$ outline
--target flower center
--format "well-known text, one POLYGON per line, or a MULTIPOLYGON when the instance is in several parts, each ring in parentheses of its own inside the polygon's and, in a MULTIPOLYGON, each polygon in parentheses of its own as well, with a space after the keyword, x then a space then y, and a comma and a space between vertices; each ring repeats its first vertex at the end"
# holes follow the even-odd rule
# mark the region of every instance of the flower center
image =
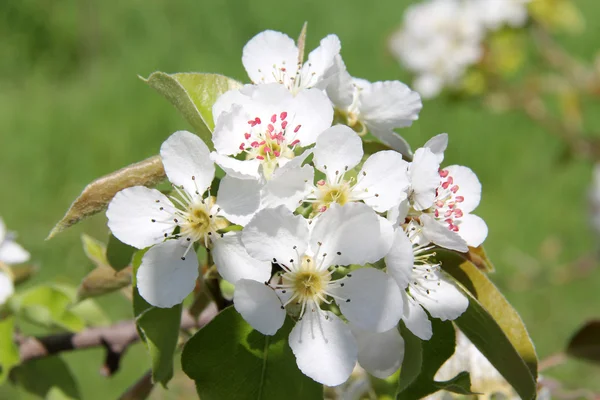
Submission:
POLYGON ((439 173, 441 181, 436 191, 436 199, 433 206, 428 211, 434 214, 435 218, 439 220, 442 220, 448 224, 448 229, 455 232, 459 232, 459 227, 455 222, 464 215, 463 211, 459 208, 461 203, 464 202, 464 197, 458 194, 460 187, 454 183, 454 178, 450 175, 448 170, 440 170, 439 173))
POLYGON ((281 157, 291 159, 295 157, 294 148, 301 143, 296 137, 301 128, 300 124, 294 126, 289 125, 290 119, 286 111, 283 111, 278 114, 273 114, 270 119, 270 123, 266 124, 258 117, 248 121, 249 131, 244 134, 244 140, 240 143, 239 148, 241 151, 246 153, 246 159, 250 160, 256 159, 261 161, 266 179, 270 179, 281 157))
POLYGON ((297 301, 301 303, 309 301, 318 304, 325 300, 326 295, 326 289, 331 279, 331 275, 327 269, 319 269, 314 265, 314 261, 311 257, 304 255, 301 264, 297 270, 293 270, 285 273, 282 277, 284 285, 288 285, 292 290, 297 301))

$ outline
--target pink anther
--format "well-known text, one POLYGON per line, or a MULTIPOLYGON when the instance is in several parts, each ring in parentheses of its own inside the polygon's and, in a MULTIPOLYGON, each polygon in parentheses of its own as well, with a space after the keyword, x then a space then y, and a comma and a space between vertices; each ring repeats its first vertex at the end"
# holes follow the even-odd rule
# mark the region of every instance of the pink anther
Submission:
POLYGON ((463 202, 464 201, 464 197, 462 196, 456 196, 455 199, 456 202, 459 203, 463 202))
POLYGON ((435 203, 435 205, 439 208, 440 208, 444 206, 444 202, 440 200, 437 200, 435 203))
POLYGON ((274 151, 274 155, 277 157, 281 156, 280 155, 280 152, 278 151, 274 151))
POLYGON ((241 143, 239 147, 239 148, 242 152, 245 148, 245 144, 243 143, 241 143))
POLYGON ((444 217, 450 217, 452 214, 453 213, 452 210, 448 210, 444 213, 444 217))
POLYGON ((447 175, 448 177, 449 172, 450 171, 444 170, 440 170, 439 173, 440 177, 445 178, 447 175))
POLYGON ((292 146, 294 146, 300 143, 301 142, 297 139, 293 141, 289 144, 292 146))
POLYGON ((274 130, 274 126, 271 124, 269 124, 267 128, 267 129, 269 132, 273 132, 274 130))
POLYGON ((251 136, 251 134, 247 133, 245 133, 244 136, 247 141, 251 136))
POLYGON ((271 122, 274 123, 275 123, 277 119, 277 115, 275 114, 273 114, 271 118, 271 122))
POLYGON ((297 133, 301 127, 301 125, 297 125, 294 130, 294 133, 297 133))
POLYGON ((319 210, 319 212, 323 213, 324 212, 328 209, 327 208, 326 206, 322 206, 319 210))
POLYGON ((318 184, 316 185, 323 186, 326 184, 325 180, 320 180, 316 183, 318 184))
POLYGON ((464 215, 462 210, 458 209, 455 209, 454 212, 456 218, 460 218, 464 215))
POLYGON ((459 190, 459 186, 458 185, 454 185, 450 190, 454 193, 455 193, 459 190))
POLYGON ((255 148, 259 147, 259 143, 257 141, 253 141, 250 145, 251 145, 251 147, 255 148))
POLYGON ((281 120, 285 120, 285 119, 287 116, 287 112, 281 112, 280 117, 281 120))
POLYGON ((450 187, 450 183, 451 182, 447 181, 445 182, 441 185, 443 189, 448 189, 449 185, 450 187))
POLYGON ((287 121, 283 121, 281 124, 281 128, 285 130, 286 127, 288 123, 287 121))
POLYGON ((256 156, 257 159, 260 160, 264 160, 264 157, 259 155, 260 156, 256 156))

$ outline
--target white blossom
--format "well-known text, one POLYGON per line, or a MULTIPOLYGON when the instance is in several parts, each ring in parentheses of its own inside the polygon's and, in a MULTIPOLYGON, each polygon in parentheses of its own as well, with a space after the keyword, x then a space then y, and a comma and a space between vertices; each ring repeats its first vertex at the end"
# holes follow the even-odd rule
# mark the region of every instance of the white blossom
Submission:
POLYGON ((506 25, 513 27, 521 27, 526 23, 528 15, 527 6, 530 0, 470 0, 471 7, 475 7, 475 13, 480 19, 483 25, 489 30, 494 31, 506 25))
POLYGON ((325 179, 319 180, 304 200, 312 203, 317 212, 324 212, 332 204, 336 203, 342 205, 356 201, 362 201, 378 212, 384 212, 397 205, 406 198, 406 190, 409 184, 406 171, 408 163, 402 159, 402 154, 391 150, 377 152, 367 158, 358 174, 354 177, 353 168, 359 164, 363 157, 362 140, 353 130, 344 125, 336 125, 325 131, 317 140, 314 150, 314 156, 313 160, 315 168, 325 174, 325 179))
POLYGON ((176 193, 168 196, 155 189, 138 186, 125 189, 116 194, 107 209, 108 225, 113 234, 122 242, 140 249, 151 247, 145 254, 137 273, 137 284, 140 295, 151 304, 160 307, 171 307, 179 303, 194 289, 198 273, 198 261, 193 247, 196 242, 211 250, 219 273, 227 280, 233 283, 242 278, 268 279, 271 264, 252 259, 241 246, 240 232, 218 233, 232 222, 238 222, 236 216, 243 221, 257 211, 260 202, 258 189, 240 199, 238 194, 225 188, 220 188, 216 201, 209 191, 216 170, 209 156, 209 148, 195 135, 186 131, 178 131, 169 137, 161 147, 160 153, 166 174, 176 193), (220 203, 230 205, 230 214, 224 219, 220 203))
POLYGON ((424 310, 428 312, 431 317, 443 320, 453 320, 459 317, 467 308, 469 303, 467 299, 444 274, 440 267, 440 264, 434 261, 431 243, 418 244, 416 239, 421 226, 412 222, 407 225, 406 230, 401 226, 397 227, 393 245, 385 260, 387 271, 395 280, 402 291, 404 298, 403 320, 408 329, 418 337, 424 340, 429 340, 432 335, 432 328, 430 320, 424 310))
POLYGON ((261 210, 243 230, 242 241, 251 256, 259 260, 270 261, 279 265, 283 270, 269 282, 245 279, 237 282, 234 295, 234 307, 255 329, 266 335, 273 335, 282 325, 288 313, 298 320, 289 337, 289 343, 302 372, 317 381, 329 386, 340 385, 350 376, 358 357, 357 341, 351 332, 351 328, 332 312, 320 308, 336 301, 341 312, 354 328, 371 332, 386 332, 396 327, 402 312, 402 296, 397 285, 391 277, 374 268, 360 268, 339 279, 334 279, 335 266, 376 262, 388 252, 391 245, 392 227, 385 225, 372 209, 362 203, 350 203, 343 206, 334 204, 318 218, 311 230, 307 220, 301 216, 295 216, 283 206, 261 210))
POLYGON ((363 134, 368 131, 393 149, 408 156, 412 155, 409 144, 393 129, 407 127, 417 120, 422 106, 420 95, 400 81, 388 81, 372 83, 366 80, 353 78, 348 72, 342 58, 338 55, 336 59, 336 72, 327 87, 327 93, 335 107, 338 114, 354 129, 363 134))
POLYGON ((470 213, 479 205, 481 194, 481 185, 475 173, 467 167, 455 165, 440 169, 440 161, 443 157, 443 150, 445 146, 443 139, 434 138, 428 142, 426 147, 418 149, 408 169, 408 176, 411 183, 409 190, 407 204, 403 204, 399 209, 392 210, 395 219, 402 219, 407 216, 418 218, 423 228, 419 234, 428 242, 432 242, 443 247, 463 252, 469 251, 467 246, 476 247, 482 244, 488 233, 487 225, 481 218, 470 213))
POLYGON ((28 261, 30 257, 30 254, 23 247, 16 243, 14 234, 6 230, 6 226, 0 217, 0 262, 9 265, 22 263, 28 261))
POLYGON ((428 98, 434 97, 446 86, 453 86, 459 83, 467 68, 478 61, 482 55, 481 42, 485 31, 477 14, 477 10, 467 2, 460 0, 430 0, 411 5, 406 11, 402 28, 393 35, 389 44, 391 51, 405 67, 412 71, 417 76, 413 84, 415 88, 423 97, 428 98))
POLYGON ((283 33, 268 30, 258 34, 247 43, 243 50, 242 62, 250 78, 254 84, 273 83, 279 83, 295 94, 305 89, 312 88, 324 89, 329 79, 334 72, 334 57, 339 54, 341 47, 340 41, 336 35, 329 35, 322 39, 319 46, 308 55, 308 59, 303 63, 299 62, 301 58, 300 51, 292 39, 283 33))
POLYGON ((14 293, 14 284, 12 279, 10 275, 6 272, 0 269, 0 306, 6 303, 6 302, 14 293))

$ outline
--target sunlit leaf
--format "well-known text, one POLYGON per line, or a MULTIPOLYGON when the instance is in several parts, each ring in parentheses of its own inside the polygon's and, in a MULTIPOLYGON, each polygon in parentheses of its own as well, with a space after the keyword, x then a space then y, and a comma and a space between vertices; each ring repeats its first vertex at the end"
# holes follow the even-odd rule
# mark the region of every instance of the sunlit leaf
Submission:
POLYGON ((86 326, 106 326, 111 324, 111 320, 100 305, 92 299, 87 299, 76 304, 70 307, 70 311, 85 321, 86 326))
POLYGON ((13 339, 14 335, 15 321, 14 317, 7 317, 9 318, 0 319, 0 385, 2 385, 6 379, 10 370, 20 362, 19 350, 13 339))
POLYGON ((462 261, 454 254, 440 252, 442 267, 458 281, 474 296, 482 307, 489 313, 505 334, 528 367, 532 376, 537 379, 538 361, 534 345, 519 314, 490 280, 487 275, 472 263, 468 261, 462 261))
POLYGON ((136 163, 104 176, 87 185, 79 196, 72 204, 64 216, 55 226, 50 233, 47 239, 54 237, 54 236, 84 219, 97 213, 105 209, 116 193, 123 189, 137 185, 150 186, 154 186, 160 182, 165 178, 165 174, 162 162, 159 156, 154 156, 140 162, 136 163))
POLYGON ((241 87, 241 83, 222 75, 201 73, 181 73, 169 74, 162 72, 154 72, 146 79, 142 78, 148 85, 156 90, 175 106, 175 107, 191 125, 195 133, 200 136, 207 145, 212 149, 212 132, 215 124, 212 114, 212 106, 220 95, 230 90, 241 87))
POLYGON ((452 322, 432 319, 433 336, 429 341, 423 341, 413 334, 401 323, 401 332, 405 342, 405 353, 399 378, 397 399, 404 399, 409 400, 421 398, 443 389, 454 391, 460 391, 465 394, 471 394, 469 374, 464 372, 449 381, 435 381, 434 376, 441 366, 455 353, 455 332, 452 322))
POLYGON ((19 366, 13 370, 11 377, 17 385, 29 392, 45 399, 80 399, 82 398, 76 381, 66 363, 59 356, 52 356, 29 361, 19 366))
POLYGON ((81 237, 83 248, 86 255, 96 266, 103 265, 108 265, 108 261, 106 255, 107 250, 105 244, 88 235, 84 233, 81 237))
POLYGON ((300 372, 296 364, 295 357, 286 341, 294 323, 288 318, 282 328, 273 336, 265 336, 255 330, 230 306, 216 316, 210 323, 195 334, 185 345, 182 356, 182 366, 185 373, 195 381, 198 393, 203 400, 222 399, 232 399, 245 400, 266 399, 307 400, 323 398, 323 387, 300 372))
POLYGON ((113 270, 119 271, 131 265, 131 261, 136 249, 133 247, 123 243, 111 234, 109 237, 106 253, 108 261, 108 265, 115 269, 113 270))
POLYGON ((10 306, 17 315, 30 321, 38 325, 50 328, 57 327, 71 331, 81 331, 85 326, 85 321, 69 309, 73 302, 73 297, 66 293, 58 287, 48 286, 38 286, 14 296, 10 301, 10 306))
POLYGON ((593 320, 588 322, 583 326, 574 334, 569 343, 567 349, 567 354, 572 357, 579 358, 596 363, 600 363, 600 320, 593 320))
POLYGON ((469 247, 469 251, 466 253, 457 253, 464 257, 464 258, 472 263, 479 269, 485 272, 494 272, 495 270, 493 263, 489 259, 485 250, 483 246, 475 247, 469 247))

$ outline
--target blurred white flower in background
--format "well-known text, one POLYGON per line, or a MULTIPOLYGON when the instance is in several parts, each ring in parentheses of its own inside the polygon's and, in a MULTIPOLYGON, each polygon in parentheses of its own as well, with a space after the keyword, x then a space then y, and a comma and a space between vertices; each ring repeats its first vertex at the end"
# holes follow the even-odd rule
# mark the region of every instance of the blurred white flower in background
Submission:
POLYGON ((468 68, 479 61, 483 55, 483 41, 489 31, 495 31, 506 25, 517 27, 524 25, 527 19, 527 0, 428 0, 410 6, 405 12, 403 26, 392 35, 389 44, 390 50, 401 64, 416 75, 413 84, 416 91, 426 98, 436 97, 446 87, 457 86, 468 68))
POLYGON ((2 266, 22 263, 29 260, 30 254, 15 241, 15 235, 7 231, 3 221, 0 217, 0 305, 4 304, 14 292, 14 284, 9 270, 4 270, 2 266))

